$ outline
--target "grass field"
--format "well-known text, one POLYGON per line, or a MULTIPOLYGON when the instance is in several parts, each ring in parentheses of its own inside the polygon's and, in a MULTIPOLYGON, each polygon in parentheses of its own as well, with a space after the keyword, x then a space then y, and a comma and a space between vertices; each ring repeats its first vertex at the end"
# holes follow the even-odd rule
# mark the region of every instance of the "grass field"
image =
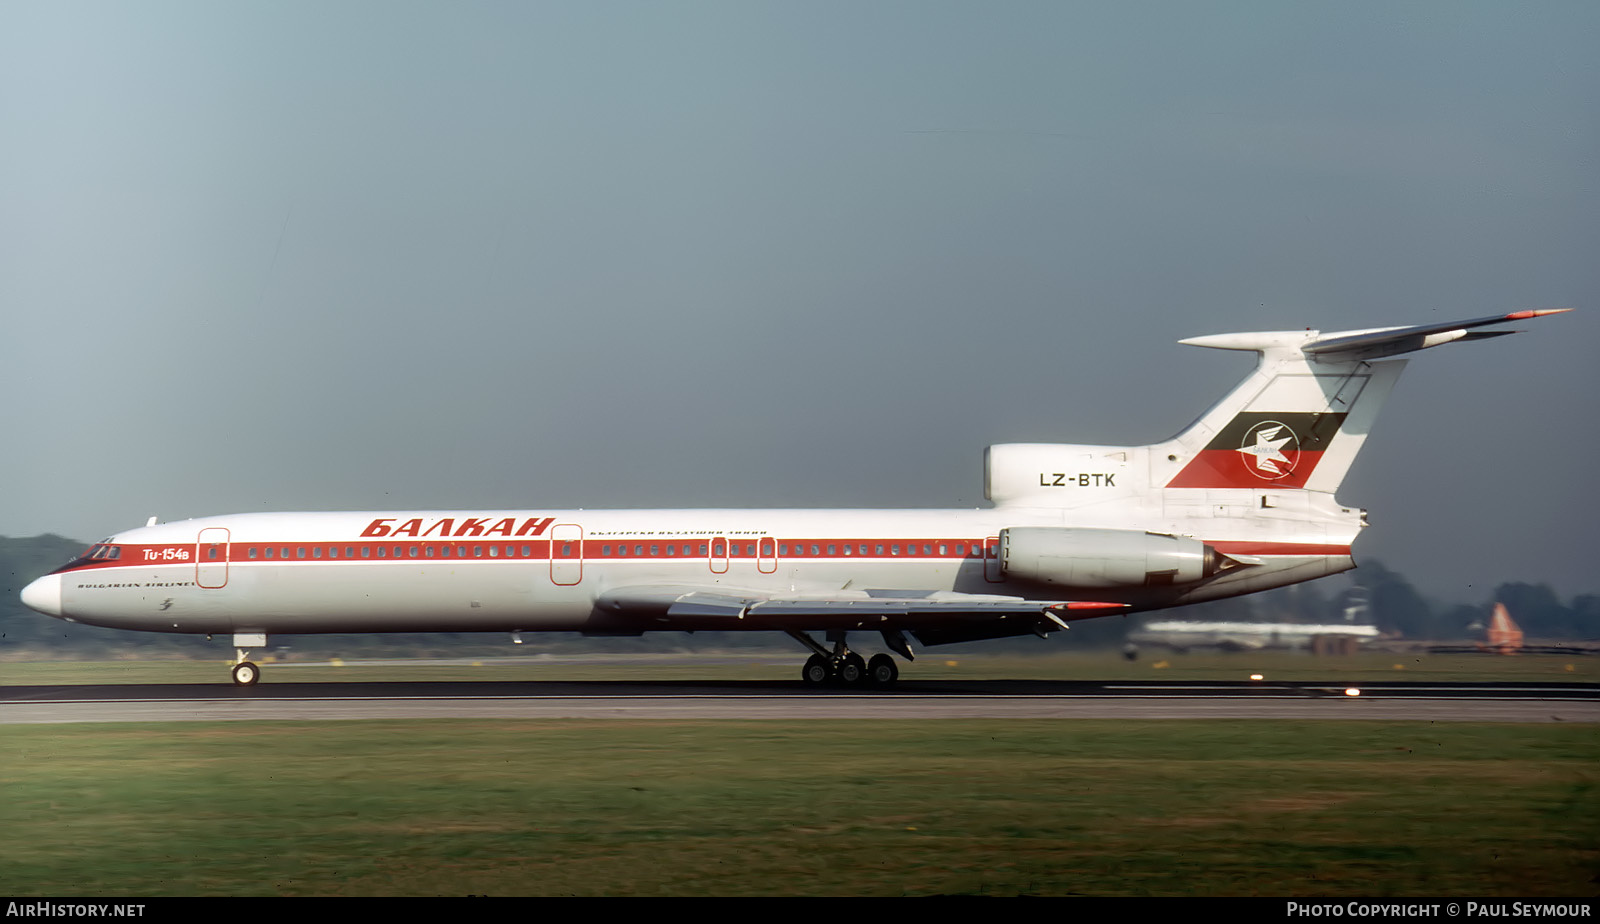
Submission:
POLYGON ((1600 859, 1600 738, 1594 726, 1230 721, 643 722, 605 721, 449 721, 1 726, 0 891, 15 895, 931 895, 1594 896, 1600 859))

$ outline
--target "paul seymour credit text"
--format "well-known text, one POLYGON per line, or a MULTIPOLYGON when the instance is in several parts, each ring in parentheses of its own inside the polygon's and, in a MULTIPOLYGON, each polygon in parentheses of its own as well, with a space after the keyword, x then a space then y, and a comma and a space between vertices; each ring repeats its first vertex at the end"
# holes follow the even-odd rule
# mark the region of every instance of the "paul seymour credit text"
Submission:
POLYGON ((1288 901, 1286 911, 1288 917, 1396 917, 1541 918, 1591 918, 1593 904, 1586 902, 1459 901, 1453 902, 1380 902, 1358 901, 1334 902, 1306 902, 1288 901))

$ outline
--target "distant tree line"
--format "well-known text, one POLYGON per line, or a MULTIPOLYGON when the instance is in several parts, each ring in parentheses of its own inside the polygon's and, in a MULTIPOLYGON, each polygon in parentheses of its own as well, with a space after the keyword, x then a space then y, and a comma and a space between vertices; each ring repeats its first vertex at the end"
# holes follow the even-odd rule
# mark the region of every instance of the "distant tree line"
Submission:
MULTIPOLYGON (((1317 623, 1343 622, 1347 615, 1404 639, 1449 641, 1481 637, 1496 602, 1503 603, 1530 639, 1579 641, 1600 636, 1600 595, 1583 594, 1564 604, 1546 584, 1502 583, 1480 604, 1445 605, 1428 600, 1401 575, 1374 561, 1362 562, 1350 589, 1330 593, 1317 581, 1258 594, 1134 616, 1094 619, 1073 623, 1070 631, 1052 634, 1052 644, 1081 648, 1119 647, 1130 630, 1149 620, 1171 618, 1241 621, 1317 623)), ((35 578, 57 568, 87 548, 89 544, 52 535, 0 540, 0 658, 156 656, 231 658, 231 639, 116 630, 75 624, 37 614, 20 603, 20 590, 35 578)), ((272 647, 287 646, 302 654, 469 656, 547 651, 636 652, 744 648, 794 648, 796 643, 778 633, 707 632, 693 634, 650 633, 640 638, 585 638, 569 633, 527 634, 526 644, 513 650, 506 633, 457 633, 272 636, 272 647)), ((1040 641, 1030 636, 976 643, 973 650, 1039 651, 1040 641)))

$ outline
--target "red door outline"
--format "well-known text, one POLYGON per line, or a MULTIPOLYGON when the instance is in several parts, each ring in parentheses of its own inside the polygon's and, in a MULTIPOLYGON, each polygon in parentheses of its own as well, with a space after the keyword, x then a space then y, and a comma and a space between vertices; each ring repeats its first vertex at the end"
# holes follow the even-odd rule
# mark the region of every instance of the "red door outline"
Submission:
POLYGON ((231 543, 230 531, 226 528, 213 527, 202 529, 198 535, 195 550, 196 584, 201 588, 218 589, 226 586, 229 576, 228 566, 231 543))
POLYGON ((583 575, 583 530, 579 524, 559 524, 553 528, 549 544, 550 566, 550 579, 552 583, 561 586, 572 586, 581 583, 583 575))
POLYGON ((995 536, 985 538, 983 550, 985 580, 992 583, 1003 583, 1005 579, 1002 572, 1002 562, 1000 558, 1000 538, 995 536))

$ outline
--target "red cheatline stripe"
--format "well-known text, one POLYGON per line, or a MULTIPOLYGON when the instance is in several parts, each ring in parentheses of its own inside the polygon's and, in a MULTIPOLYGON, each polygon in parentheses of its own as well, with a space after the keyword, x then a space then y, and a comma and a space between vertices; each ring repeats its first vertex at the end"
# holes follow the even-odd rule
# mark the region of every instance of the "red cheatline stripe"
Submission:
POLYGON ((1329 544, 1259 541, 1233 541, 1221 540, 1208 543, 1218 551, 1227 554, 1250 555, 1315 556, 1349 556, 1350 546, 1342 544, 1329 544))
MULTIPOLYGON (((227 560, 207 558, 203 546, 198 564, 367 563, 490 561, 549 561, 552 543, 544 540, 529 542, 410 542, 290 543, 232 542, 227 560), (266 558, 265 549, 272 548, 274 557, 266 558), (492 546, 498 554, 488 554, 492 546)), ((762 559, 851 561, 983 560, 985 541, 972 539, 920 540, 890 539, 776 540, 775 544, 787 544, 788 554, 760 553, 758 541, 728 542, 726 558, 737 561, 762 559), (816 556, 809 552, 814 544, 821 550, 816 556), (830 544, 838 550, 834 555, 826 552, 830 544), (851 554, 841 554, 847 544, 851 554)), ((709 559, 722 560, 724 555, 700 550, 711 542, 698 538, 648 543, 628 542, 628 555, 615 555, 615 549, 624 543, 585 540, 582 559, 587 562, 684 561, 703 563, 709 559), (666 555, 668 545, 673 546, 677 555, 666 555), (607 545, 613 548, 613 555, 601 552, 607 545), (681 551, 686 545, 692 549, 687 555, 681 551), (635 546, 645 550, 635 555, 635 546)), ((72 571, 159 566, 192 566, 197 563, 194 543, 175 545, 123 545, 118 559, 86 560, 72 571)), ((1349 546, 1338 544, 1221 540, 1208 543, 1225 554, 1256 555, 1349 555, 1349 546)), ((556 560, 578 560, 577 543, 573 542, 570 554, 556 556, 556 560)))
MULTIPOLYGON (((516 560, 549 560, 553 544, 548 540, 511 540, 400 541, 368 539, 342 542, 242 541, 215 544, 218 558, 206 557, 213 544, 202 544, 197 559, 196 544, 121 544, 118 558, 83 560, 73 571, 169 565, 264 563, 425 562, 516 560)), ((673 561, 804 559, 931 560, 976 560, 984 558, 984 539, 835 538, 714 540, 705 537, 620 541, 602 537, 555 544, 557 560, 578 559, 581 546, 583 559, 592 562, 646 560, 673 561)))

